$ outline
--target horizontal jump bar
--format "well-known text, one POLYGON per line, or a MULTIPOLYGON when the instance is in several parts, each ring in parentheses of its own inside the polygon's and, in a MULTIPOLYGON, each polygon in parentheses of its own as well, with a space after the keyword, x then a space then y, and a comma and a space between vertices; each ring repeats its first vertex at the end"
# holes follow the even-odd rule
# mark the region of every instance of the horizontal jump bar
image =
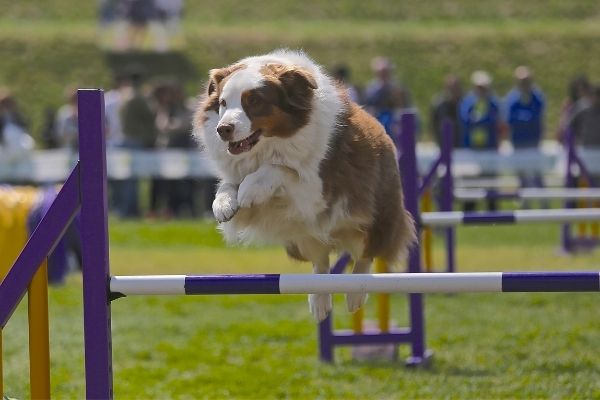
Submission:
POLYGON ((476 189, 469 189, 459 188, 454 190, 454 198, 461 200, 480 200, 489 198, 512 199, 521 199, 542 200, 546 199, 571 200, 596 200, 600 199, 600 189, 588 189, 584 188, 578 189, 566 189, 558 188, 554 189, 548 188, 530 188, 514 190, 476 189))
POLYGON ((528 223, 559 222, 581 222, 600 221, 600 208, 583 208, 579 209, 561 209, 539 210, 521 210, 502 212, 477 212, 473 213, 455 212, 429 212, 421 214, 421 221, 423 225, 432 226, 448 226, 478 224, 512 224, 530 222, 528 223))
POLYGON ((113 298, 134 295, 197 295, 250 294, 307 294, 330 293, 450 293, 473 292, 577 292, 600 291, 600 272, 489 272, 479 273, 397 273, 375 274, 271 274, 245 275, 201 275, 197 276, 179 275, 117 276, 110 278, 110 291, 113 298))

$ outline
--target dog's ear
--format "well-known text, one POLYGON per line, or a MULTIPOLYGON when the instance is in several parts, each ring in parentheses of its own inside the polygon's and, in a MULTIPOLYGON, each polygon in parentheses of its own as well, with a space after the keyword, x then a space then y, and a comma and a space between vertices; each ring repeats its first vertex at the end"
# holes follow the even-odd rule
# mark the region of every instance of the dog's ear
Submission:
POLYGON ((223 68, 221 69, 211 69, 209 73, 209 80, 208 87, 207 91, 209 96, 214 93, 217 89, 218 84, 230 73, 227 73, 227 68, 223 68))
POLYGON ((216 69, 211 69, 209 72, 209 81, 207 91, 209 96, 215 92, 220 82, 228 76, 234 72, 240 69, 246 67, 241 64, 236 64, 224 68, 216 69))
POLYGON ((287 102, 294 108, 302 110, 309 110, 311 107, 311 102, 314 90, 318 88, 316 81, 312 73, 300 67, 271 64, 268 67, 281 83, 283 89, 285 93, 287 102))

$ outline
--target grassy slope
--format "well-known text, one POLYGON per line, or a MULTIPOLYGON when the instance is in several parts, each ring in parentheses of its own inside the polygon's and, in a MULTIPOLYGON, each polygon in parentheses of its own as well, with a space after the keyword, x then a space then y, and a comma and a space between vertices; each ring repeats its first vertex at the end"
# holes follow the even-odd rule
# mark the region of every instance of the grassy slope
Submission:
MULTIPOLYGON (((597 296, 590 294, 492 294, 488 295, 427 296, 427 342, 436 353, 433 367, 428 370, 408 370, 394 363, 353 363, 347 350, 338 351, 339 363, 332 366, 316 362, 317 343, 304 296, 268 296, 185 298, 148 297, 119 300, 113 306, 115 397, 125 399, 148 398, 475 398, 594 398, 600 395, 599 373, 600 355, 590 350, 599 338, 595 309, 597 296)), ((308 266, 289 262, 280 249, 270 248, 242 250, 223 247, 212 226, 192 222, 163 224, 120 223, 111 222, 111 261, 114 274, 233 272, 308 272, 308 266)), ((519 227, 475 228, 459 230, 459 264, 461 270, 586 269, 597 267, 597 254, 570 258, 556 257, 558 228, 538 225, 519 227)), ((83 398, 82 319, 80 277, 74 275, 66 286, 50 290, 53 394, 58 398, 83 398)), ((7 393, 20 398, 28 397, 25 307, 23 303, 5 331, 5 378, 7 393)), ((404 296, 395 296, 393 307, 399 325, 406 323, 404 296)), ((343 297, 337 297, 338 325, 347 325, 349 319, 343 309, 343 297)))
MULTIPOLYGON (((186 0, 185 5, 185 14, 188 19, 203 21, 221 21, 291 19, 301 20, 310 19, 346 19, 363 20, 367 19, 390 20, 420 20, 437 19, 452 20, 526 18, 558 18, 575 19, 588 18, 600 15, 600 5, 595 0, 582 0, 567 2, 560 0, 532 0, 525 2, 518 0, 507 0, 502 2, 471 0, 433 0, 425 2, 417 0, 409 0, 398 2, 383 0, 374 0, 367 2, 360 0, 346 0, 331 2, 306 3, 289 0, 268 0, 255 4, 233 0, 186 0)), ((96 10, 93 2, 86 5, 77 5, 71 0, 46 0, 42 2, 35 0, 21 0, 17 2, 9 0, 0 0, 0 7, 6 17, 39 20, 49 19, 74 20, 94 20, 96 10)))
MULTIPOLYGON (((565 2, 560 0, 523 2, 515 0, 504 2, 480 1, 408 2, 363 1, 325 2, 318 7, 309 7, 300 2, 266 2, 261 8, 229 1, 187 2, 186 18, 187 56, 200 72, 201 77, 212 67, 226 64, 252 53, 265 52, 278 47, 302 48, 327 67, 344 61, 353 68, 355 81, 364 85, 370 79, 369 58, 379 54, 389 55, 398 67, 398 76, 411 88, 417 105, 425 114, 432 95, 439 90, 443 76, 450 72, 456 72, 466 79, 474 68, 485 68, 493 72, 499 94, 503 94, 511 86, 511 72, 517 64, 530 64, 537 73, 538 80, 549 96, 549 127, 552 134, 568 78, 582 71, 599 80, 599 59, 588 56, 600 52, 600 5, 594 1, 565 2)), ((77 8, 68 0, 52 0, 42 3, 31 0, 16 2, 0 1, 3 12, 0 22, 0 85, 10 85, 19 97, 25 111, 33 121, 35 135, 40 131, 44 107, 61 105, 63 89, 68 84, 83 86, 108 86, 111 78, 103 55, 96 47, 93 1, 77 8)), ((197 92, 200 82, 188 82, 189 93, 197 92)))

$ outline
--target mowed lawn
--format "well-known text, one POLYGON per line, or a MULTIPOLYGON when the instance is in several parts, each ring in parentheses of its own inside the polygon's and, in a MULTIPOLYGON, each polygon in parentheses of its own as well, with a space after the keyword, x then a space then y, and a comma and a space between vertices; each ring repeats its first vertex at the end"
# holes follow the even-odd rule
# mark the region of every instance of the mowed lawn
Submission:
MULTIPOLYGON (((303 296, 140 297, 116 300, 112 307, 114 375, 115 399, 215 399, 320 398, 324 399, 473 398, 600 398, 600 316, 597 294, 479 294, 445 295, 426 295, 427 346, 435 352, 430 369, 407 369, 402 362, 353 362, 348 348, 336 351, 337 364, 329 365, 318 362, 316 329, 303 296)), ((111 221, 111 267, 114 274, 309 272, 309 265, 290 262, 280 248, 241 249, 224 247, 212 224, 199 222, 152 223, 111 221)), ((599 270, 599 252, 574 257, 562 256, 558 250, 559 229, 555 224, 512 227, 472 227, 458 230, 458 264, 461 271, 510 270, 599 270)), ((53 396, 58 399, 84 398, 81 277, 74 273, 65 286, 50 289, 52 381, 53 396)), ((18 398, 29 398, 26 310, 25 300, 4 331, 5 394, 18 398)), ((406 325, 406 296, 393 296, 394 322, 406 325)), ((336 297, 336 326, 350 325, 341 296, 336 297)), ((442 264, 441 241, 436 242, 436 262, 442 264)), ((374 301, 371 297, 368 313, 372 319, 374 301)), ((401 348, 401 359, 408 355, 407 347, 401 348)))

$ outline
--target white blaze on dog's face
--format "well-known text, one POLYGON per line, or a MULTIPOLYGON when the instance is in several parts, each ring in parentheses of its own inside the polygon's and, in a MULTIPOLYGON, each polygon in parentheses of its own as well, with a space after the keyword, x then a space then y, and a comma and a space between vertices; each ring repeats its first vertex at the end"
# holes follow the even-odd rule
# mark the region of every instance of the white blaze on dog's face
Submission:
POLYGON ((222 139, 230 143, 229 152, 234 155, 249 151, 259 140, 262 132, 258 129, 252 131, 252 123, 246 113, 242 104, 243 94, 261 86, 263 78, 257 68, 245 68, 232 74, 229 79, 225 82, 219 97, 219 121, 217 127, 217 132, 222 139))
MULTIPOLYGON (((218 113, 218 122, 214 128, 214 134, 227 143, 227 153, 234 156, 249 152, 262 140, 272 137, 289 137, 294 134, 309 121, 312 108, 313 92, 317 87, 314 77, 307 71, 298 67, 277 64, 255 65, 248 66, 241 64, 211 72, 211 80, 208 90, 209 97, 204 106, 205 122, 212 123, 214 113, 218 113)), ((211 131, 204 133, 210 135, 211 131)))

